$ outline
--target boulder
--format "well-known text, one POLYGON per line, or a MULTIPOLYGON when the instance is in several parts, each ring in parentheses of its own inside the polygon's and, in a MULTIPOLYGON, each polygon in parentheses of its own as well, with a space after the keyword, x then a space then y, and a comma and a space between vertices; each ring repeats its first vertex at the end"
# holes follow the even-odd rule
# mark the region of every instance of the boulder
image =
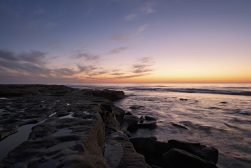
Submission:
POLYGON ((199 143, 191 143, 185 142, 174 140, 169 140, 168 143, 170 146, 170 148, 174 148, 181 149, 185 151, 189 152, 202 158, 214 164, 216 164, 218 160, 218 151, 217 149, 212 147, 208 147, 199 143))
POLYGON ((165 167, 170 168, 182 168, 186 167, 199 168, 217 168, 217 166, 195 155, 183 150, 174 148, 172 149, 162 155, 163 160, 165 164, 164 168, 165 167))
POLYGON ((132 113, 130 112, 126 112, 125 115, 132 115, 132 113))
POLYGON ((145 157, 140 154, 136 152, 131 142, 129 140, 128 142, 128 137, 122 132, 114 132, 114 130, 107 130, 106 139, 105 155, 104 155, 106 160, 107 160, 108 167, 113 168, 150 168, 150 167, 145 161, 145 157))
POLYGON ((145 120, 150 121, 154 121, 158 120, 154 117, 152 116, 146 115, 144 116, 145 120))
POLYGON ((150 116, 141 116, 139 119, 138 117, 131 114, 130 115, 126 115, 124 116, 124 120, 123 124, 124 128, 126 128, 128 131, 133 132, 138 131, 136 130, 142 128, 145 129, 152 129, 156 128, 157 124, 157 122, 155 118, 150 116))
POLYGON ((168 143, 157 141, 157 138, 155 137, 144 137, 146 138, 140 137, 136 137, 138 138, 131 138, 130 140, 133 144, 136 151, 142 154, 147 158, 154 157, 159 157, 165 152, 169 150, 170 148, 168 144, 168 143))
POLYGON ((122 127, 129 131, 133 132, 137 130, 138 129, 138 125, 137 127, 139 120, 140 119, 136 116, 132 115, 125 115, 124 118, 123 122, 122 127))
POLYGON ((113 105, 112 109, 114 113, 116 118, 119 122, 120 123, 122 123, 125 113, 126 112, 122 109, 118 107, 114 106, 113 105))
POLYGON ((147 116, 141 116, 137 125, 137 128, 140 128, 153 129, 157 127, 157 122, 156 118, 152 117, 153 116, 149 116, 145 115, 147 116))
MULTIPOLYGON (((148 137, 144 138, 140 137, 142 138, 131 138, 130 140, 133 144, 136 151, 145 156, 147 162, 151 165, 155 165, 165 167, 167 164, 167 158, 175 156, 177 152, 176 149, 181 151, 183 152, 178 152, 177 157, 182 154, 182 158, 184 154, 185 159, 190 160, 187 158, 192 158, 191 163, 194 163, 193 158, 199 159, 199 163, 209 165, 209 167, 216 164, 218 159, 218 150, 212 147, 208 147, 200 144, 198 143, 191 143, 174 140, 171 140, 167 142, 163 142, 159 141, 154 137, 148 137), (167 153, 172 150, 175 149, 174 151, 175 152, 167 153)), ((197 160, 196 162, 195 166, 197 164, 197 160)), ((188 164, 190 167, 189 163, 188 164)))

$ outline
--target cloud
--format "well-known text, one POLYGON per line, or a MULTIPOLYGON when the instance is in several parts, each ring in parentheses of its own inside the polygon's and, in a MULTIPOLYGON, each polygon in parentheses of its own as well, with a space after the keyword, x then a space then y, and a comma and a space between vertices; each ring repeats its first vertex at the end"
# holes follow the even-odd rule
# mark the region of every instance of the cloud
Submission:
POLYGON ((154 3, 149 1, 147 2, 146 2, 140 7, 140 11, 145 14, 151 14, 155 12, 154 7, 153 9, 154 3))
POLYGON ((135 63, 132 67, 132 72, 135 74, 140 74, 145 75, 143 74, 148 73, 154 70, 152 68, 153 63, 152 59, 149 57, 143 57, 139 59, 137 63, 135 63))
MULTIPOLYGON (((114 67, 104 68, 99 65, 93 63, 91 64, 78 64, 58 67, 58 65, 51 63, 50 59, 45 52, 37 51, 24 52, 19 54, 6 50, 0 50, 0 83, 45 83, 58 82, 62 83, 67 82, 99 81, 104 81, 115 79, 126 79, 138 77, 148 75, 152 70, 153 60, 149 57, 143 57, 136 60, 134 64, 129 65, 124 69, 111 69, 114 67)), ((109 51, 114 54, 119 53, 127 49, 127 47, 118 47, 109 51)))
POLYGON ((153 63, 153 61, 151 57, 142 57, 138 59, 138 62, 143 63, 153 63))
POLYGON ((149 75, 153 70, 152 65, 153 67, 154 62, 153 62, 152 58, 148 57, 142 57, 138 59, 135 64, 132 65, 128 71, 122 71, 118 69, 114 70, 110 75, 112 75, 111 79, 127 79, 139 77, 149 75))
POLYGON ((87 75, 92 75, 96 74, 96 72, 100 70, 100 68, 96 66, 92 65, 77 65, 78 69, 79 69, 79 73, 83 73, 87 75))
POLYGON ((144 24, 144 25, 139 26, 137 30, 138 33, 142 33, 145 32, 148 27, 148 24, 144 24))
POLYGON ((1 84, 3 79, 16 79, 14 78, 20 79, 20 77, 24 77, 29 80, 26 82, 32 81, 34 78, 37 79, 41 78, 41 82, 45 82, 43 80, 45 77, 54 81, 57 79, 67 79, 77 80, 76 75, 82 74, 86 76, 95 75, 99 73, 100 75, 100 69, 93 65, 80 65, 68 67, 63 67, 57 68, 48 65, 49 59, 44 52, 36 51, 32 51, 19 54, 10 51, 4 50, 0 50, 0 68, 1 72, 0 77, 1 75, 1 84))
POLYGON ((132 38, 136 37, 140 34, 146 31, 149 26, 148 24, 144 24, 142 25, 141 25, 138 27, 132 32, 124 34, 123 33, 119 34, 116 34, 112 35, 111 40, 118 41, 122 42, 131 40, 132 38))
POLYGON ((99 55, 95 55, 85 52, 81 53, 76 54, 78 55, 73 56, 73 58, 79 59, 83 58, 88 61, 98 60, 100 57, 99 55))
POLYGON ((2 50, 0 50, 0 65, 1 69, 3 69, 8 72, 11 72, 27 74, 35 74, 48 73, 49 70, 43 66, 46 64, 45 57, 46 53, 38 51, 34 51, 26 52, 20 54, 16 54, 10 51, 2 50))
POLYGON ((132 13, 125 16, 125 18, 126 21, 131 21, 136 19, 137 17, 138 19, 138 14, 132 13))
POLYGON ((71 76, 77 73, 79 73, 79 71, 72 69, 74 68, 69 68, 63 67, 65 68, 61 68, 55 69, 51 72, 55 75, 53 76, 71 76))
POLYGON ((149 15, 155 13, 154 4, 153 2, 148 0, 149 1, 145 1, 140 5, 142 6, 140 6, 132 13, 127 14, 124 18, 126 22, 127 21, 132 21, 140 17, 145 15, 149 15))
POLYGON ((109 75, 118 76, 124 76, 126 74, 122 72, 114 72, 109 75))
POLYGON ((33 63, 39 65, 39 64, 43 64, 45 63, 44 61, 46 53, 45 52, 37 51, 31 50, 33 51, 28 52, 24 52, 20 54, 17 55, 10 51, 4 50, 0 50, 0 59, 4 61, 13 61, 18 62, 33 63))
POLYGON ((133 71, 132 72, 136 74, 140 74, 152 71, 152 69, 148 68, 151 66, 148 65, 140 64, 137 64, 133 65, 133 71))
POLYGON ((108 54, 117 54, 122 52, 128 49, 128 47, 116 47, 118 48, 114 48, 109 51, 108 54))

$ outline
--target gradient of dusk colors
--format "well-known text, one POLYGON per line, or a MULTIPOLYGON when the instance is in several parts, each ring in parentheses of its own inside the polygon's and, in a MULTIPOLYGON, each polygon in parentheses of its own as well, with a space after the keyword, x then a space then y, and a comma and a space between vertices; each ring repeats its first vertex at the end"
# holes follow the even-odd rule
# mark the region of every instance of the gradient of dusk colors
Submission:
POLYGON ((0 5, 0 83, 75 83, 98 82, 124 83, 139 82, 251 82, 251 0, 245 0, 70 0, 1 0, 0 5))

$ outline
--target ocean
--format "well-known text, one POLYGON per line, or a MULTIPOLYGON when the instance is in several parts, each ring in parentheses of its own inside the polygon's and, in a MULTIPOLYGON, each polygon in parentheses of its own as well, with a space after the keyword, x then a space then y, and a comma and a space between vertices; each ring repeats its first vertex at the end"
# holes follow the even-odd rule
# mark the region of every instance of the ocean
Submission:
POLYGON ((219 157, 218 166, 224 168, 251 168, 251 84, 118 84, 100 84, 98 85, 76 85, 73 87, 123 90, 128 97, 117 102, 116 105, 127 111, 139 116, 144 115, 149 115, 158 119, 157 128, 153 130, 141 129, 131 135, 134 137, 145 137, 154 136, 163 141, 167 141, 171 139, 175 139, 192 142, 197 142, 217 148, 220 152, 219 157))

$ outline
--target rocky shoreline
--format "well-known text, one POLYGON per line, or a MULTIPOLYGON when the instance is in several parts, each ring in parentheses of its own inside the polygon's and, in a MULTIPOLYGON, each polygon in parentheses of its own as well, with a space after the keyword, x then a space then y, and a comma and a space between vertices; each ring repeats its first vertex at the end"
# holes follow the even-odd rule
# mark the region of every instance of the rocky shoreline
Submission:
POLYGON ((0 167, 40 168, 72 168, 77 167, 104 168, 108 167, 115 168, 161 167, 176 168, 186 167, 201 168, 215 168, 218 158, 218 150, 212 147, 208 147, 200 144, 190 143, 171 140, 167 142, 160 142, 155 137, 141 138, 130 138, 130 132, 138 131, 136 129, 154 129, 157 125, 156 119, 150 116, 144 116, 138 117, 115 106, 112 102, 126 97, 122 91, 102 90, 83 90, 75 89, 60 85, 0 85, 0 156, 0 167))

